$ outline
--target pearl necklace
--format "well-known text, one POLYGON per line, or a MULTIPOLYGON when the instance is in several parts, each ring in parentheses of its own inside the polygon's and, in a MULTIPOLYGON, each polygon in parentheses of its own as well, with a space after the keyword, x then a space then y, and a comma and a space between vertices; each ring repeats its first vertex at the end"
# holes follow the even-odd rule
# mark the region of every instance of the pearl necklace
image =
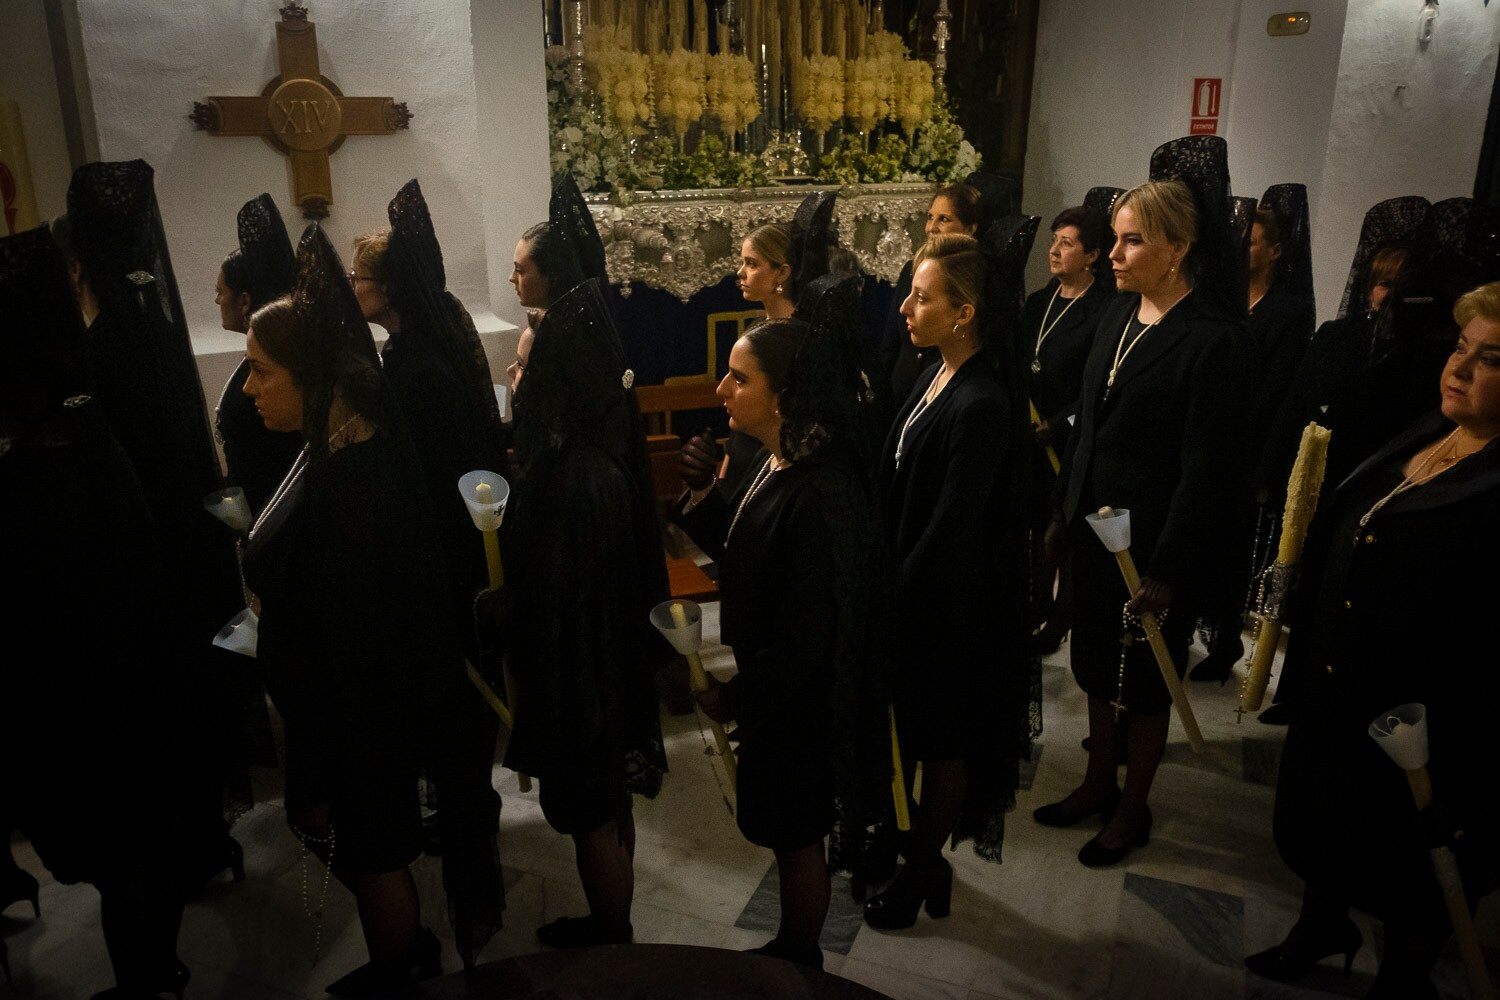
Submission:
POLYGON ((905 422, 898 438, 894 456, 895 467, 899 469, 904 449, 904 444, 908 430, 947 387, 951 382, 954 371, 950 370, 945 380, 941 367, 931 385, 905 422))
POLYGON ((774 467, 775 456, 769 456, 765 463, 757 473, 745 495, 740 502, 733 517, 725 539, 726 548, 743 511, 754 497, 769 480, 772 474, 779 470, 774 467))

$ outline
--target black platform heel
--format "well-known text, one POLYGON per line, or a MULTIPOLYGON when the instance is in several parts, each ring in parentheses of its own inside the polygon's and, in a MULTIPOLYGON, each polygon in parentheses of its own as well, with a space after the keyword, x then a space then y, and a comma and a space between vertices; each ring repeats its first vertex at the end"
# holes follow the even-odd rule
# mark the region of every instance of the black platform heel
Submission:
POLYGON ((1267 950, 1248 956, 1244 960, 1245 967, 1257 975, 1279 982, 1291 982, 1305 977, 1324 959, 1337 955, 1344 955, 1343 977, 1349 978, 1354 958, 1363 945, 1363 937, 1357 925, 1346 917, 1343 924, 1325 932, 1319 932, 1310 944, 1292 946, 1292 935, 1281 943, 1267 950))
POLYGON ((953 875, 951 865, 939 857, 940 868, 930 877, 926 886, 919 893, 907 888, 915 878, 904 884, 901 877, 888 889, 874 896, 864 904, 864 921, 871 926, 880 929, 897 930, 909 928, 915 923, 918 911, 924 907, 929 916, 938 919, 950 916, 953 875))
POLYGON ((16 868, 0 889, 0 911, 3 911, 13 904, 23 900, 29 901, 33 910, 33 918, 39 918, 39 884, 36 878, 23 870, 16 868))

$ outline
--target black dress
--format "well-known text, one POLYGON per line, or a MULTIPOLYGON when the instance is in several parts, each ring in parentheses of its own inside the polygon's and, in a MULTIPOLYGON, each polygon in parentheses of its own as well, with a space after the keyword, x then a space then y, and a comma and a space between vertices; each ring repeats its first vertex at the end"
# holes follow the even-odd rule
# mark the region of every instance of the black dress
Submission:
MULTIPOLYGON (((1185 669, 1195 616, 1194 594, 1222 592, 1222 575, 1233 567, 1232 535, 1221 530, 1222 512, 1242 500, 1247 490, 1243 409, 1248 396, 1248 351, 1244 326, 1207 309, 1193 291, 1143 336, 1121 365, 1113 387, 1106 396, 1106 383, 1125 324, 1135 317, 1141 301, 1139 294, 1122 294, 1103 312, 1083 380, 1080 413, 1053 497, 1054 516, 1067 524, 1074 579, 1073 673, 1089 696, 1113 701, 1119 688, 1123 606, 1129 597, 1116 562, 1084 519, 1103 505, 1131 510, 1132 553, 1141 575, 1170 585, 1173 600, 1162 630, 1179 673, 1185 669)), ((1140 712, 1165 712, 1171 699, 1146 642, 1128 647, 1123 693, 1128 708, 1140 712)))
POLYGON ((1421 448, 1446 436, 1454 426, 1435 411, 1383 448, 1340 486, 1319 511, 1306 547, 1283 676, 1296 691, 1278 785, 1274 826, 1277 847, 1293 871, 1382 919, 1398 917, 1444 927, 1446 916, 1405 776, 1366 733, 1375 717, 1405 702, 1426 704, 1431 754, 1430 768, 1442 829, 1463 831, 1454 843, 1471 901, 1493 888, 1500 847, 1500 800, 1493 794, 1493 709, 1500 695, 1489 625, 1500 599, 1500 577, 1490 570, 1500 562, 1500 535, 1488 528, 1500 515, 1500 448, 1493 444, 1427 483, 1390 499, 1360 527, 1360 518, 1402 481, 1404 463, 1421 448))
POLYGON ((1248 326, 1255 364, 1258 388, 1255 393, 1251 415, 1254 424, 1255 444, 1258 454, 1282 401, 1290 390, 1315 330, 1315 310, 1312 302, 1291 292, 1278 282, 1273 284, 1249 313, 1248 326))
POLYGON ((1027 756, 1034 720, 1028 701, 1040 667, 1024 650, 1025 535, 1016 518, 1014 479, 1030 455, 1017 452, 1023 429, 1007 426, 1015 412, 985 353, 971 357, 925 410, 907 424, 939 370, 935 365, 920 378, 897 416, 883 451, 880 471, 888 544, 896 564, 894 704, 903 751, 915 759, 930 761, 965 759, 970 762, 966 808, 955 833, 959 840, 974 837, 979 855, 997 861, 1003 839, 1003 813, 1013 802, 1020 758, 1027 756))
POLYGON ((286 722, 286 796, 288 809, 329 802, 337 839, 334 863, 349 871, 377 874, 405 867, 420 853, 423 841, 416 783, 429 719, 466 684, 458 650, 447 623, 440 557, 419 475, 408 448, 383 428, 370 439, 335 450, 323 466, 289 478, 283 494, 266 509, 253 532, 243 560, 247 582, 261 602, 258 657, 267 690, 286 722))
POLYGON ((718 561, 721 602, 721 641, 733 649, 738 673, 723 686, 723 702, 740 726, 737 821, 749 842, 778 851, 805 847, 828 835, 835 823, 834 664, 842 626, 848 619, 844 604, 869 581, 849 578, 847 556, 855 547, 840 542, 849 531, 867 530, 876 522, 863 486, 842 464, 811 459, 770 475, 749 502, 740 505, 770 453, 764 450, 736 496, 728 501, 715 489, 688 513, 678 504, 673 517, 703 550, 718 561))
POLYGON ((43 864, 60 882, 96 881, 123 868, 183 851, 184 762, 194 749, 183 745, 178 721, 186 714, 171 664, 162 657, 165 616, 158 543, 132 467, 103 424, 94 404, 62 411, 52 425, 9 448, 0 459, 0 561, 14 585, 0 607, 0 789, 0 811, 31 840, 43 864), (148 775, 164 793, 141 795, 119 775, 148 775), (97 530, 100 500, 107 501, 109 530, 97 530))
POLYGON ((230 483, 241 487, 253 513, 259 513, 289 471, 304 443, 297 432, 272 431, 266 428, 251 398, 242 390, 250 372, 249 360, 244 359, 226 384, 217 407, 215 426, 222 445, 230 483))

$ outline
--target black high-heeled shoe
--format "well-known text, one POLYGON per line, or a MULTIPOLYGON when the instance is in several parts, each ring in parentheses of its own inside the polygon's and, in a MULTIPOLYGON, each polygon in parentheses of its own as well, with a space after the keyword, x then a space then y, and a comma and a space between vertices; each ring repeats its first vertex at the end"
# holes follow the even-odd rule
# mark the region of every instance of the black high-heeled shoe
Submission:
POLYGON ((1303 978, 1324 959, 1337 955, 1343 955, 1345 960, 1343 972, 1346 979, 1350 974, 1354 958, 1363 944, 1363 937, 1357 925, 1346 917, 1342 924, 1308 935, 1309 941, 1294 943, 1292 933, 1281 943, 1267 950, 1248 956, 1244 960, 1245 967, 1257 975, 1280 982, 1290 982, 1303 978))
POLYGON ((916 921, 918 910, 925 908, 928 915, 938 920, 950 915, 953 876, 951 865, 939 857, 940 868, 926 879, 926 886, 917 886, 915 877, 904 879, 900 875, 891 887, 869 899, 864 905, 864 921, 871 926, 880 929, 898 930, 911 927, 916 921))
POLYGON ((369 997, 441 975, 441 944, 430 929, 422 927, 417 940, 402 959, 373 960, 347 974, 325 988, 328 994, 343 997, 369 997))
POLYGON ((1065 808, 1066 799, 1037 808, 1033 813, 1034 820, 1041 825, 1057 828, 1065 828, 1073 826, 1085 819, 1099 814, 1107 822, 1118 805, 1121 795, 1120 790, 1116 787, 1092 808, 1087 808, 1080 811, 1070 811, 1065 808))
POLYGON ((1234 673, 1234 667, 1243 656, 1243 646, 1231 652, 1226 650, 1213 650, 1191 670, 1188 676, 1189 680, 1197 682, 1209 682, 1218 681, 1222 687, 1234 673))
POLYGON ((1143 824, 1124 846, 1117 848, 1110 848, 1100 844, 1097 836, 1084 845, 1078 855, 1079 862, 1089 868, 1105 867, 1116 864, 1123 860, 1132 848, 1146 846, 1149 842, 1154 817, 1148 810, 1143 824))
POLYGON ((824 957, 821 948, 816 947, 809 949, 794 947, 776 937, 762 946, 747 950, 747 953, 759 954, 822 970, 824 966, 824 957))
POLYGON ((39 918, 39 884, 36 878, 23 870, 16 868, 0 886, 0 912, 17 902, 26 900, 31 903, 34 918, 39 918))

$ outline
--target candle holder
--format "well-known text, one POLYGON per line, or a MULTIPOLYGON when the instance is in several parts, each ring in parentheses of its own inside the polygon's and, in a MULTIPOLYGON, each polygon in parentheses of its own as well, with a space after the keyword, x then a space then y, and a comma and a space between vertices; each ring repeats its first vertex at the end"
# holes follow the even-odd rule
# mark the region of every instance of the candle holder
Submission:
MULTIPOLYGON (((1429 758, 1428 730, 1425 704, 1407 703, 1384 712, 1369 725, 1368 732, 1378 745, 1406 774, 1418 814, 1427 813, 1433 803, 1433 788, 1427 769, 1429 758)), ((1456 940, 1459 946, 1469 994, 1473 1000, 1493 1000, 1495 994, 1469 907, 1455 856, 1446 841, 1434 839, 1428 846, 1434 874, 1444 896, 1456 940)))
MULTIPOLYGON (((504 478, 489 470, 474 470, 459 478, 458 488, 475 528, 482 533, 491 592, 498 590, 504 585, 504 573, 498 541, 498 530, 502 523, 510 492, 509 486, 504 478)), ((504 684, 506 696, 503 702, 473 664, 466 662, 466 672, 471 682, 490 706, 508 727, 513 728, 517 706, 517 696, 513 677, 508 669, 504 670, 504 684)), ((530 776, 517 772, 521 792, 528 792, 533 788, 530 776)))
MULTIPOLYGON (((1154 613, 1147 612, 1140 616, 1141 623, 1192 749, 1195 754, 1203 753, 1204 742, 1193 712, 1161 633, 1159 621, 1154 613)), ((1140 587, 1140 579, 1130 551, 1130 510, 1104 507, 1097 512, 1087 515, 1085 519, 1108 550, 1115 555, 1126 584, 1128 595, 1132 598, 1140 587)))
MULTIPOLYGON (((710 685, 699 654, 702 643, 702 613, 699 604, 689 601, 670 600, 656 605, 649 614, 650 621, 679 655, 683 655, 688 664, 690 686, 695 693, 706 691, 710 685)), ((735 792, 737 787, 737 763, 723 726, 718 722, 709 720, 719 756, 724 766, 731 792, 735 792)))
POLYGON ((258 618, 252 609, 247 607, 235 615, 217 634, 213 640, 213 645, 251 658, 256 658, 258 643, 258 618))
POLYGON ((204 509, 239 534, 243 534, 249 530, 253 522, 252 513, 241 487, 230 487, 206 495, 203 500, 204 509))

